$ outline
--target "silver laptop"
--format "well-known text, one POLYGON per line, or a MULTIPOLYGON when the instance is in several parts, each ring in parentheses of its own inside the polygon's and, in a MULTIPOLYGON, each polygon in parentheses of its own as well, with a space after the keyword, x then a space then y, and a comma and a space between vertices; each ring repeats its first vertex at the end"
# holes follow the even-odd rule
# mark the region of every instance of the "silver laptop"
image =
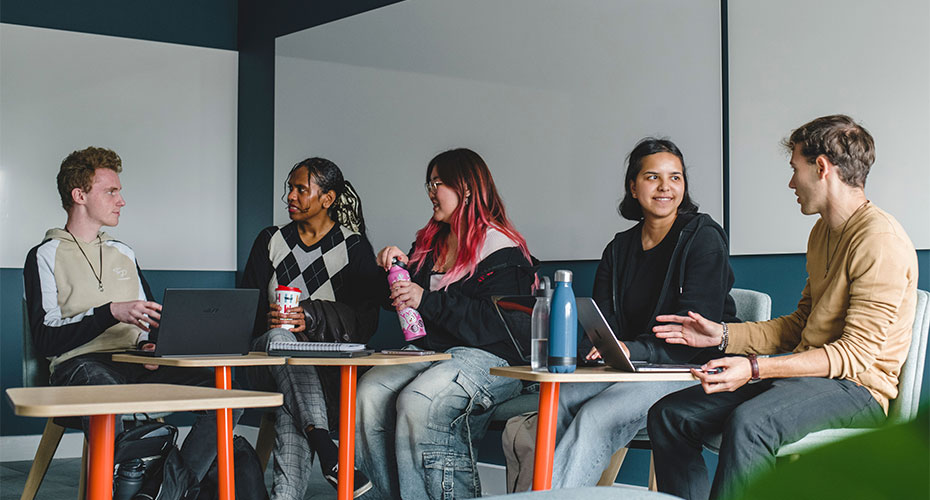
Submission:
POLYGON ((248 354, 260 292, 256 289, 176 289, 168 288, 165 292, 160 324, 157 330, 157 339, 155 351, 131 351, 132 353, 150 356, 223 356, 248 354))
POLYGON ((586 334, 600 353, 606 364, 611 367, 622 371, 631 372, 688 372, 692 369, 700 369, 701 365, 691 364, 655 364, 630 360, 621 347, 618 340, 593 299, 588 297, 578 297, 576 301, 579 320, 586 334))

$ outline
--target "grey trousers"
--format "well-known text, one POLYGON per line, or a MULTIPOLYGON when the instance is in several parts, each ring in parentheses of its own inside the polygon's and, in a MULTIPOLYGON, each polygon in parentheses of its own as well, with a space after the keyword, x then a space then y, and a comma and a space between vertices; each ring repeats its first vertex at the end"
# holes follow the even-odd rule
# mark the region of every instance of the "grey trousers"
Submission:
MULTIPOLYGON (((248 374, 251 387, 255 389, 282 392, 285 404, 275 410, 275 425, 276 437, 273 452, 274 462, 271 500, 303 500, 309 481, 310 469, 314 456, 304 431, 310 426, 321 429, 329 429, 326 407, 322 386, 316 368, 312 366, 276 365, 249 368, 248 374)), ((274 340, 294 342, 296 338, 288 329, 273 329, 252 341, 252 351, 266 351, 268 343, 274 340)))
POLYGON ((659 400, 649 411, 648 428, 654 456, 658 490, 688 499, 737 498, 755 474, 773 468, 779 447, 796 441, 811 432, 831 428, 874 427, 885 421, 883 409, 866 388, 847 380, 810 377, 764 380, 755 384, 747 384, 732 392, 706 394, 701 386, 681 390, 659 400), (701 454, 705 436, 723 433, 718 464, 712 485, 709 484, 707 470, 701 454))

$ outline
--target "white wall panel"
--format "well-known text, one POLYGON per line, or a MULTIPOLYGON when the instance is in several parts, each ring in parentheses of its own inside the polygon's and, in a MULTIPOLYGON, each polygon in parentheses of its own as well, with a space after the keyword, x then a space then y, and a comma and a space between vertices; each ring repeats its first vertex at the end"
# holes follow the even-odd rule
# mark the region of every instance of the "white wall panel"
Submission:
POLYGON ((110 147, 123 158, 122 182, 127 203, 118 227, 104 229, 134 247, 144 269, 235 270, 237 53, 228 51, 3 24, 0 28, 0 229, 0 267, 21 267, 27 250, 39 242, 48 227, 62 227, 66 219, 56 189, 55 179, 60 163, 70 152, 92 145, 110 147))
POLYGON ((805 252, 808 233, 817 216, 801 216, 795 195, 787 186, 791 174, 788 159, 778 143, 795 128, 818 116, 839 113, 850 115, 865 126, 875 138, 877 157, 866 184, 866 193, 873 202, 899 219, 918 248, 930 248, 930 55, 930 3, 925 0, 897 0, 882 2, 859 0, 780 0, 742 0, 729 2, 730 188, 731 251, 736 255, 805 252))
MULTIPOLYGON (((646 135, 668 136, 679 145, 689 166, 692 193, 703 209, 722 222, 720 86, 720 14, 717 0, 685 1, 530 0, 496 1, 411 0, 279 38, 276 51, 275 184, 283 185, 289 166, 308 156, 325 156, 336 162, 360 191, 375 248, 392 243, 405 248, 432 214, 423 186, 427 161, 439 152, 458 146, 473 148, 487 160, 514 224, 527 238, 531 251, 541 259, 597 259, 615 232, 632 225, 618 217, 615 208, 622 194, 623 160, 636 141, 646 135)), ((288 221, 283 203, 275 213, 277 224, 288 221)))

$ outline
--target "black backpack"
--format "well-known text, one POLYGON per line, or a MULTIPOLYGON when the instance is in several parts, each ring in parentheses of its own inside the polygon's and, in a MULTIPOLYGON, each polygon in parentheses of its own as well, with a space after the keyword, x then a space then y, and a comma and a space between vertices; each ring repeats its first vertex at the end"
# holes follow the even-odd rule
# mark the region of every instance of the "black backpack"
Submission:
MULTIPOLYGON (((269 496, 264 481, 263 472, 256 452, 249 442, 241 436, 235 436, 233 442, 233 457, 235 468, 234 478, 236 498, 252 500, 268 500, 269 496)), ((200 485, 200 490, 196 500, 218 500, 218 464, 215 459, 200 485)))
POLYGON ((116 438, 114 457, 116 479, 115 490, 119 488, 121 479, 119 472, 121 467, 137 464, 141 460, 143 464, 144 472, 142 487, 133 498, 165 500, 194 500, 199 493, 199 485, 193 473, 182 463, 176 443, 178 431, 174 425, 157 422, 143 424, 126 430, 116 438))

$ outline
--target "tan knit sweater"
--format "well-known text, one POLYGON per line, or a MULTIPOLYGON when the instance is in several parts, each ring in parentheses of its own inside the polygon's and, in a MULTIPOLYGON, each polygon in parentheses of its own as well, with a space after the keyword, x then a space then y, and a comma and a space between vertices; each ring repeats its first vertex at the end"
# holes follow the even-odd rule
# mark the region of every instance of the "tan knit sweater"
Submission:
POLYGON ((824 349, 829 361, 829 377, 847 379, 866 387, 887 413, 889 401, 897 396, 898 377, 909 348, 915 311, 918 268, 915 248, 900 224, 889 214, 869 203, 848 219, 845 226, 831 231, 823 219, 817 221, 809 236, 806 267, 808 278, 796 311, 789 315, 763 322, 730 325, 729 353, 749 353, 764 354, 797 353, 819 348, 824 349))

